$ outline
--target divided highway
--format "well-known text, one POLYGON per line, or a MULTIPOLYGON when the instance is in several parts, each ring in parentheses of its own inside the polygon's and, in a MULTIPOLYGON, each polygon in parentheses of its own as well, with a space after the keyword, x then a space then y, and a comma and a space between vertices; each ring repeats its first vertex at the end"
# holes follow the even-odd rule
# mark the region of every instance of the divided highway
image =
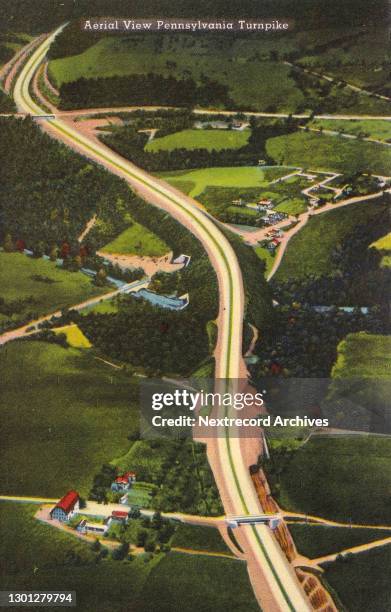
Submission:
MULTIPOLYGON (((236 256, 229 242, 211 219, 204 214, 194 201, 179 193, 94 140, 78 132, 74 124, 55 118, 43 120, 43 127, 47 133, 102 165, 125 180, 148 201, 166 210, 179 221, 188 227, 202 243, 207 251, 218 277, 220 300, 218 343, 216 355, 216 379, 243 379, 244 366, 242 356, 242 329, 244 306, 244 296, 242 276, 236 256)), ((260 602, 265 612, 305 612, 311 608, 294 572, 268 527, 261 525, 250 525, 242 528, 246 545, 244 552, 256 565, 256 571, 262 579, 260 602)), ((217 442, 221 472, 216 480, 224 482, 224 489, 229 492, 230 512, 236 515, 250 514, 259 515, 262 510, 246 464, 243 459, 238 438, 232 437, 229 430, 217 442)), ((61 27, 43 42, 27 61, 16 81, 13 94, 19 111, 33 115, 46 115, 29 94, 30 83, 61 27)), ((257 576, 251 575, 253 585, 257 576)))

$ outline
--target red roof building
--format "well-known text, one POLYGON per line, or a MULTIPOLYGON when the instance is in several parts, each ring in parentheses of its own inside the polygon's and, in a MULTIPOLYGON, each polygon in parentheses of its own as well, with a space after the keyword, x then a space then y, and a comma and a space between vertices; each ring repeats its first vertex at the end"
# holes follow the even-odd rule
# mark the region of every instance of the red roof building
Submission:
POLYGON ((114 510, 113 512, 112 510, 112 516, 113 518, 122 519, 127 519, 128 517, 128 512, 126 511, 118 511, 114 510))
POLYGON ((124 476, 120 476, 115 479, 115 481, 116 483, 121 484, 128 484, 128 478, 127 478, 124 476))
POLYGON ((79 495, 75 490, 70 490, 63 496, 50 512, 51 517, 58 520, 62 521, 66 521, 73 516, 73 514, 79 510, 80 504, 80 500, 79 495))
POLYGON ((132 481, 132 482, 136 480, 136 473, 132 472, 133 471, 128 471, 123 474, 123 477, 128 479, 128 481, 132 481))

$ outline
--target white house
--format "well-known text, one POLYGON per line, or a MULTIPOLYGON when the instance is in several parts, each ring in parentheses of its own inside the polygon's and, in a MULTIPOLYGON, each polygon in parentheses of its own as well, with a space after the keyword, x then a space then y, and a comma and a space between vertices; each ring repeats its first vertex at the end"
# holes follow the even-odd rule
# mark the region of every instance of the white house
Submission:
POLYGON ((51 519, 56 519, 62 522, 65 522, 69 520, 79 511, 80 505, 80 501, 79 494, 75 491, 71 490, 66 493, 53 508, 50 512, 51 519))

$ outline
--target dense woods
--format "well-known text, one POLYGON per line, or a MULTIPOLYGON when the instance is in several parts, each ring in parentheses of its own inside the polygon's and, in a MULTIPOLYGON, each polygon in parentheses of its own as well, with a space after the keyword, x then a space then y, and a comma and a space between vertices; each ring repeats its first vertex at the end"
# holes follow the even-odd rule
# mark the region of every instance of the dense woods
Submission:
POLYGON ((383 254, 374 248, 370 248, 371 244, 391 230, 391 221, 388 202, 384 198, 384 202, 378 204, 378 213, 372 217, 368 217, 368 222, 355 225, 350 233, 340 242, 336 244, 332 253, 330 269, 329 274, 315 275, 308 275, 299 281, 293 278, 283 281, 275 279, 271 283, 275 297, 280 303, 288 304, 294 301, 306 304, 317 305, 356 306, 380 306, 387 307, 391 288, 391 273, 389 268, 380 266, 383 254))
POLYGON ((275 308, 275 324, 271 334, 268 330, 256 350, 262 362, 258 371, 258 375, 280 375, 302 377, 328 377, 336 360, 338 344, 347 334, 362 331, 377 334, 390 334, 389 297, 391 286, 391 269, 380 267, 381 253, 369 246, 372 242, 390 230, 389 208, 385 202, 379 208, 379 214, 368 220, 367 224, 357 224, 352 230, 335 248, 332 256, 334 263, 328 275, 309 275, 303 279, 273 280, 271 286, 279 306, 275 308), (315 310, 317 306, 330 306, 322 312, 315 310), (337 307, 352 307, 352 312, 342 311, 337 307), (370 307, 366 314, 359 309, 364 306, 370 307))
POLYGON ((0 139, 3 144, 0 150, 0 182, 1 186, 0 201, 1 241, 8 234, 14 243, 21 241, 28 248, 49 253, 55 245, 61 249, 62 244, 75 242, 91 217, 96 213, 102 221, 100 235, 101 245, 128 225, 126 215, 135 197, 127 185, 116 177, 86 160, 52 139, 41 131, 29 117, 23 120, 0 118, 0 139))
POLYGON ((141 366, 151 375, 158 376, 162 374, 177 373, 182 375, 189 374, 208 354, 208 346, 205 322, 192 308, 177 312, 155 307, 144 300, 137 300, 132 296, 121 299, 119 312, 112 315, 90 313, 80 319, 79 324, 86 336, 106 355, 131 364, 136 367, 141 366))
POLYGON ((173 76, 163 77, 157 74, 148 74, 146 75, 117 76, 94 79, 81 78, 77 80, 62 84, 60 88, 60 108, 65 109, 86 108, 118 106, 147 105, 196 106, 220 105, 232 107, 233 104, 228 95, 228 87, 206 77, 200 85, 191 78, 177 79, 173 76))

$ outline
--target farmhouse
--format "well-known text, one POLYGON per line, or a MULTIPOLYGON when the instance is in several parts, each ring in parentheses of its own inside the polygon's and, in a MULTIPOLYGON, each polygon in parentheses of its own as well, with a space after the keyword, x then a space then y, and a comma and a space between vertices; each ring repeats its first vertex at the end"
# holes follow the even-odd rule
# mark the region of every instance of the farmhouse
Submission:
POLYGON ((80 505, 80 501, 79 494, 75 491, 71 490, 66 493, 59 501, 50 512, 51 518, 64 522, 68 521, 79 509, 80 505))
POLYGON ((128 491, 133 483, 136 481, 136 473, 128 471, 122 475, 117 477, 111 486, 111 490, 114 492, 128 491))

